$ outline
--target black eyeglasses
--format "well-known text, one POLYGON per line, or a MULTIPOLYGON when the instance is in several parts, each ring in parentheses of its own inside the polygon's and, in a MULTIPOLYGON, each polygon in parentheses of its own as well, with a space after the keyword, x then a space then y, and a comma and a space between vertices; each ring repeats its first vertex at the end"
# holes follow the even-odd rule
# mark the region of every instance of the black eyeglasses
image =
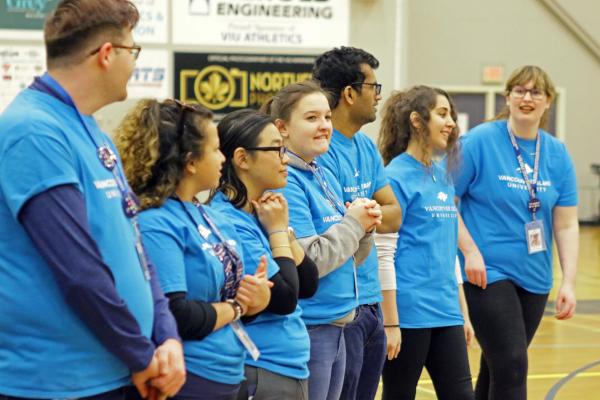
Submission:
MULTIPOLYGON (((114 48, 117 48, 129 50, 130 54, 132 54, 134 58, 134 60, 137 60, 141 51, 141 46, 137 45, 129 46, 115 44, 111 43, 114 48)), ((104 44, 103 45, 99 47, 93 51, 89 54, 90 56, 95 54, 99 52, 101 48, 104 44)))
POLYGON ((520 99, 525 97, 527 93, 529 93, 532 99, 535 100, 539 100, 543 99, 546 93, 542 90, 536 88, 528 89, 524 88, 520 86, 516 86, 511 90, 511 94, 516 98, 520 99))
POLYGON ((360 85, 364 85, 373 86, 376 95, 380 95, 382 90, 382 84, 378 83, 357 82, 355 82, 350 85, 351 86, 360 85))
POLYGON ((279 154, 280 159, 283 159, 285 155, 287 152, 287 147, 283 146, 266 146, 264 147, 255 147, 245 148, 245 150, 252 151, 277 151, 279 154))

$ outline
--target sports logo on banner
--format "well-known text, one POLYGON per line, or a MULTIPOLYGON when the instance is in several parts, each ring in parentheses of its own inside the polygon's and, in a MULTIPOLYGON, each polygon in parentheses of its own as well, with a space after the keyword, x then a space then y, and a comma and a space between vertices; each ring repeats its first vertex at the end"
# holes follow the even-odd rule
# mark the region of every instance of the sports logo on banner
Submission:
POLYGON ((178 0, 172 2, 173 30, 173 44, 192 44, 238 46, 243 45, 277 47, 316 48, 329 48, 347 44, 349 33, 349 0, 178 0))
POLYGON ((246 108, 258 108, 282 88, 290 84, 312 78, 311 72, 316 56, 296 55, 217 54, 213 53, 175 53, 174 67, 175 71, 175 97, 187 103, 194 104, 199 104, 217 113, 228 113, 237 109, 246 108))

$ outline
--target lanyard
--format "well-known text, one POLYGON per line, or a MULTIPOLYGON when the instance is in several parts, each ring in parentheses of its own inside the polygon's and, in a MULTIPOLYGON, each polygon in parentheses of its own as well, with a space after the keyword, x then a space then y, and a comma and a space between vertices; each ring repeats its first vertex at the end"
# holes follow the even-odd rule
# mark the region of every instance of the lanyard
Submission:
POLYGON ((206 229, 202 224, 198 223, 180 198, 174 197, 180 204, 188 217, 197 227, 198 232, 203 239, 212 246, 213 251, 223 266, 225 277, 225 284, 221 290, 221 299, 223 300, 234 298, 240 283, 243 271, 243 264, 240 257, 232 246, 226 240, 214 222, 209 216, 204 208, 196 199, 193 203, 210 229, 206 229), (208 238, 211 233, 216 237, 219 243, 214 244, 209 242, 208 238))
POLYGON ((141 236, 137 220, 137 215, 139 212, 139 204, 137 199, 129 187, 119 164, 115 153, 107 143, 99 145, 95 137, 92 133, 83 116, 77 108, 69 94, 46 72, 43 76, 35 78, 29 88, 49 95, 53 97, 74 109, 85 131, 96 147, 97 155, 104 168, 111 172, 116 182, 122 198, 122 204, 123 210, 127 218, 131 221, 136 239, 135 247, 139 257, 144 276, 148 281, 150 278, 150 274, 148 262, 141 240, 141 236))
POLYGON ((324 175, 322 170, 318 164, 316 160, 314 160, 310 163, 306 163, 303 159, 288 149, 288 153, 299 161, 301 161, 304 165, 304 166, 310 170, 329 201, 332 205, 342 216, 345 215, 346 209, 341 201, 333 191, 328 186, 324 175))
POLYGON ((510 139, 526 186, 530 197, 528 208, 532 213, 532 216, 535 221, 535 215, 541 205, 539 200, 536 198, 537 190, 539 166, 541 141, 541 134, 537 134, 535 154, 534 157, 534 162, 533 177, 531 181, 529 180, 522 154, 513 132, 507 121, 507 128, 510 139))

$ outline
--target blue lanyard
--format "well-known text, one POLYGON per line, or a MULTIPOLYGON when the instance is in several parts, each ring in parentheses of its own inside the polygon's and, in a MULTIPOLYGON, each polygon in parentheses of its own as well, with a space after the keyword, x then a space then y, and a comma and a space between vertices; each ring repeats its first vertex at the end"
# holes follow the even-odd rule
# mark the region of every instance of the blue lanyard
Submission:
POLYGON ((150 274, 148 262, 141 240, 141 236, 136 216, 139 212, 139 203, 134 193, 130 190, 115 154, 111 147, 106 143, 99 145, 95 137, 92 133, 83 116, 77 108, 69 94, 47 73, 40 77, 36 77, 29 88, 49 95, 74 109, 85 131, 94 144, 96 148, 98 158, 104 168, 108 170, 112 173, 121 194, 123 211, 132 224, 136 239, 136 250, 138 254, 144 276, 148 281, 150 278, 150 274))
POLYGON ((215 244, 211 243, 208 239, 208 235, 204 231, 205 228, 199 223, 195 219, 189 211, 182 200, 176 196, 172 197, 179 202, 188 217, 197 227, 198 232, 202 239, 211 245, 216 256, 221 262, 223 266, 225 277, 225 284, 221 290, 221 299, 223 300, 234 298, 242 277, 243 269, 243 264, 241 258, 230 244, 226 240, 214 222, 209 216, 203 206, 196 199, 193 203, 208 226, 210 231, 217 239, 219 243, 215 244))
POLYGON ((343 216, 346 212, 344 205, 334 192, 330 189, 326 181, 325 177, 321 168, 318 164, 316 160, 314 160, 310 163, 306 163, 303 159, 288 149, 287 152, 299 161, 300 161, 311 171, 317 182, 323 191, 325 195, 334 208, 343 216))
MULTIPOLYGON (((511 143, 513 148, 525 183, 530 197, 530 203, 537 200, 539 205, 539 200, 536 199, 538 180, 539 167, 541 140, 541 136, 538 132, 536 140, 536 146, 534 158, 534 162, 533 177, 531 181, 529 180, 524 161, 523 160, 522 153, 510 126, 507 120, 507 128, 511 143)), ((528 208, 532 211, 533 218, 535 221, 535 214, 538 207, 533 209, 529 206, 528 208)))

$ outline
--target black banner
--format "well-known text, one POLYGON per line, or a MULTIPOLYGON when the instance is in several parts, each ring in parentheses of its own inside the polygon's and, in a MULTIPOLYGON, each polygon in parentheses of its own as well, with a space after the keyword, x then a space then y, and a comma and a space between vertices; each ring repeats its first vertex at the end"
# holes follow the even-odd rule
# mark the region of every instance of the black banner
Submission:
POLYGON ((282 88, 292 83, 310 79, 312 66, 317 56, 307 55, 226 54, 214 53, 175 53, 174 66, 174 85, 175 97, 186 103, 203 105, 214 112, 220 114, 225 114, 238 109, 247 108, 258 108, 282 88))

